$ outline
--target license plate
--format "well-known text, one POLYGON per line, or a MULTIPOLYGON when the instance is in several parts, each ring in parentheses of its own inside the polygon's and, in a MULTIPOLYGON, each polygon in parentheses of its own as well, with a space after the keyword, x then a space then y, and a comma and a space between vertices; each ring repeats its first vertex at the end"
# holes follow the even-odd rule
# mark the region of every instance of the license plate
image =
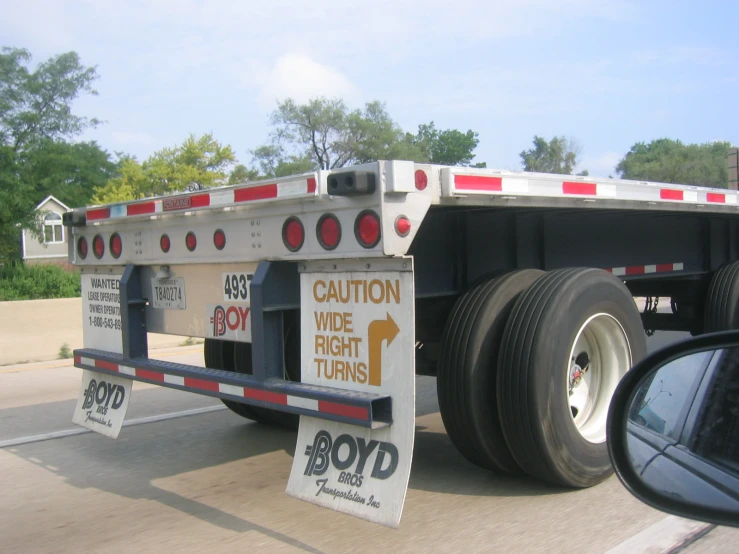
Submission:
POLYGON ((114 439, 118 436, 124 420, 131 394, 132 381, 130 380, 83 369, 83 374, 80 392, 72 421, 76 424, 114 439))
POLYGON ((159 279, 152 279, 152 297, 150 300, 151 304, 154 308, 186 310, 186 306, 185 283, 184 278, 159 279))

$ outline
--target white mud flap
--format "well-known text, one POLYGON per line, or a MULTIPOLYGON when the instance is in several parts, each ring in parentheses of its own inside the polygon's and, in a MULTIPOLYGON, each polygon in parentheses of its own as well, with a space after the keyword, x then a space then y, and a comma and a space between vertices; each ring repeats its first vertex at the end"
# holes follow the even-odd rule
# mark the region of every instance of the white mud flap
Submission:
MULTIPOLYGON (((92 271, 81 274, 81 289, 83 309, 83 344, 85 348, 92 348, 114 353, 122 353, 122 327, 120 309, 119 291, 121 274, 116 274, 100 271, 92 271)), ((118 436, 126 414, 132 388, 131 380, 87 370, 83 370, 80 393, 72 420, 76 424, 114 439, 118 436)))
POLYGON ((124 420, 131 394, 132 380, 125 379, 83 369, 83 375, 80 393, 72 420, 76 424, 114 439, 118 436, 124 420))
POLYGON ((392 426, 371 430, 301 415, 297 446, 286 493, 303 500, 390 527, 397 527, 401 518, 411 467, 415 427, 414 289, 412 259, 404 258, 347 263, 319 262, 308 264, 301 274, 302 382, 392 396, 392 426))

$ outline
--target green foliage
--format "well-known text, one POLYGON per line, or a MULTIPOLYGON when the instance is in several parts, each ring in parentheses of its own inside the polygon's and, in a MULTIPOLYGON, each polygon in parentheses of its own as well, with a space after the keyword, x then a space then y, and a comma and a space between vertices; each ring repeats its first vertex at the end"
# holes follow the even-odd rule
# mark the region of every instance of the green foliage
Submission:
POLYGON ((251 170, 242 164, 237 164, 232 170, 229 175, 227 184, 230 185, 244 183, 258 179, 259 177, 258 171, 254 170, 251 170))
POLYGON ((76 272, 70 272, 53 265, 38 265, 28 266, 21 264, 11 264, 0 268, 0 301, 45 299, 54 298, 68 298, 80 296, 80 275, 76 272))
POLYGON ((37 203, 49 195, 54 196, 70 207, 78 207, 88 205, 95 189, 104 186, 109 179, 113 178, 118 169, 118 164, 112 161, 109 153, 98 146, 95 142, 69 143, 61 141, 46 140, 21 155, 22 161, 20 167, 22 181, 34 186, 34 199, 37 203))
POLYGON ((91 84, 97 79, 96 68, 82 66, 77 54, 73 52, 57 55, 40 64, 33 70, 29 69, 31 55, 27 50, 15 48, 1 48, 0 53, 0 263, 12 263, 20 260, 20 238, 21 228, 35 228, 35 206, 48 194, 58 194, 61 200, 77 203, 88 197, 95 180, 91 175, 91 167, 100 163, 91 144, 74 147, 62 142, 98 124, 97 120, 74 115, 71 109, 72 103, 82 94, 96 94, 91 84), (80 174, 75 174, 75 164, 80 164, 80 174))
POLYGON ((59 360, 60 359, 68 359, 73 357, 73 353, 68 344, 69 343, 65 343, 60 347, 58 355, 59 360))
POLYGON ((683 184, 720 188, 728 188, 727 154, 732 145, 728 142, 719 141, 705 144, 683 144, 681 141, 663 138, 648 143, 636 143, 615 168, 621 178, 683 184))
POLYGON ((466 166, 470 165, 474 157, 474 151, 479 144, 478 134, 469 129, 466 133, 455 130, 449 130, 441 131, 435 128, 433 120, 430 124, 423 124, 419 126, 418 134, 413 139, 414 143, 418 145, 431 163, 445 165, 461 165, 466 166))
POLYGON ((3 47, 0 56, 0 144, 11 147, 14 152, 18 152, 39 141, 62 139, 78 135, 86 129, 99 124, 98 120, 72 115, 70 108, 72 102, 84 93, 97 95, 91 84, 98 78, 95 67, 84 67, 75 51, 57 55, 42 63, 33 71, 29 71, 27 65, 31 60, 31 54, 25 49, 3 47))
POLYGON ((117 176, 111 179, 103 186, 96 188, 93 196, 91 200, 92 204, 103 204, 127 201, 145 197, 142 191, 147 189, 148 184, 148 180, 144 173, 142 166, 133 158, 129 157, 121 159, 117 176))
POLYGON ((363 109, 350 110, 342 100, 320 97, 301 105, 290 99, 280 103, 271 116, 272 131, 270 143, 257 148, 251 153, 259 174, 268 177, 289 175, 319 169, 332 169, 384 159, 396 159, 454 165, 469 165, 474 157, 473 152, 479 141, 474 131, 437 130, 433 122, 420 126, 417 135, 405 132, 392 120, 383 103, 376 101, 367 103, 363 109))
POLYGON ((0 145, 0 263, 7 262, 11 260, 20 260, 21 255, 20 246, 20 231, 21 227, 35 228, 36 209, 33 200, 33 188, 27 183, 20 179, 19 171, 18 156, 10 147, 0 145))
MULTIPOLYGON (((578 158, 580 150, 579 145, 572 139, 567 140, 564 136, 554 137, 548 142, 540 136, 535 136, 533 140, 533 148, 520 152, 524 171, 563 174, 571 174, 578 163, 578 158)), ((582 174, 587 176, 587 169, 582 174)))
POLYGON ((208 133, 200 137, 191 134, 181 145, 171 148, 165 148, 156 152, 140 165, 134 158, 126 157, 121 160, 119 174, 104 185, 96 189, 92 201, 97 204, 102 204, 126 201, 158 195, 195 191, 226 184, 228 179, 227 167, 237 160, 230 146, 223 146, 208 133))

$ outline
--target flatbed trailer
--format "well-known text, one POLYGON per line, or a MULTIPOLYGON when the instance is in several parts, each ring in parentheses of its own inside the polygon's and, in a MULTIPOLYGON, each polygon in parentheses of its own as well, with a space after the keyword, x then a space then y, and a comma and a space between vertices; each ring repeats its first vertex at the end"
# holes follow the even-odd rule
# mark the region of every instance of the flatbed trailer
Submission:
POLYGON ((739 204, 737 191, 635 181, 382 161, 358 166, 119 204, 72 210, 63 219, 71 231, 69 258, 82 272, 84 348, 74 351, 75 365, 85 370, 74 421, 114 437, 119 433, 133 379, 220 398, 234 413, 251 420, 298 429, 298 445, 286 491, 293 496, 393 527, 399 523, 411 465, 414 432, 415 374, 436 375, 441 417, 452 442, 470 462, 499 473, 530 476, 566 487, 592 487, 612 474, 604 435, 608 404, 619 378, 646 354, 646 330, 681 330, 696 334, 739 327, 739 204), (205 368, 169 363, 148 358, 147 332, 205 338, 205 368), (657 313, 658 298, 670 303, 670 313, 657 313), (648 298, 641 314, 633 297, 648 298))

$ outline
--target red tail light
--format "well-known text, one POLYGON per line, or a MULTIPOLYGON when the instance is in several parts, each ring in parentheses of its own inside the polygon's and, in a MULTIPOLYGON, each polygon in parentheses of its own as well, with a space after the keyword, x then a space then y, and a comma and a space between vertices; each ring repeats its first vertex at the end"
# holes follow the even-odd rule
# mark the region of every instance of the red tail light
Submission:
POLYGON ((335 249, 341 238, 341 227, 339 222, 335 215, 331 214, 325 214, 318 220, 317 230, 317 234, 319 242, 324 249, 329 250, 335 249))
POLYGON ((85 237, 79 237, 77 244, 77 252, 80 258, 84 260, 87 256, 88 252, 88 245, 87 241, 85 237))
POLYGON ((93 239, 92 244, 93 248, 93 252, 96 258, 100 260, 103 256, 105 251, 105 246, 104 241, 101 235, 96 235, 93 239))
POLYGON ((411 229, 411 224, 406 216, 399 216, 396 220, 395 224, 395 228, 396 232, 399 236, 404 237, 408 235, 411 229))
POLYGON ((415 186, 419 191, 425 190, 428 184, 428 178, 426 174, 423 170, 417 170, 415 173, 415 186))
POLYGON ((225 232, 219 229, 214 232, 213 240, 214 244, 217 250, 221 250, 225 247, 226 243, 226 237, 225 232))
POLYGON ((195 250, 197 245, 197 240, 195 234, 192 232, 188 232, 186 236, 186 245, 187 249, 191 252, 195 250))
POLYGON ((161 250, 165 253, 169 252, 171 246, 171 242, 169 237, 165 234, 163 234, 160 239, 160 246, 161 250))
POLYGON ((121 256, 122 250, 122 239, 118 233, 113 233, 115 234, 111 235, 109 244, 111 253, 114 258, 117 259, 121 256))
POLYGON ((359 214, 355 222, 355 235, 359 243, 366 248, 371 248, 377 245, 380 239, 380 221, 378 216, 373 210, 365 210, 359 214))
POLYGON ((282 234, 283 242, 288 250, 295 252, 299 250, 303 245, 305 236, 303 224, 297 217, 289 217, 283 225, 282 234))

